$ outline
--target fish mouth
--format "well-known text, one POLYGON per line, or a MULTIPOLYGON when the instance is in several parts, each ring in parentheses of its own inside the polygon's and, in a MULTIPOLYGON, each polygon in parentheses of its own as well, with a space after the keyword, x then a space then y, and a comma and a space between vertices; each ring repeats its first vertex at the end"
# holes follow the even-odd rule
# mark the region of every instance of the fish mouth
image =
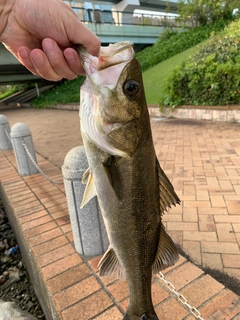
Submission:
POLYGON ((101 87, 105 85, 113 88, 117 83, 119 77, 125 65, 134 58, 133 42, 129 41, 123 41, 115 44, 111 44, 107 47, 101 47, 99 57, 95 57, 89 54, 83 46, 78 46, 77 48, 79 55, 81 63, 84 69, 88 79, 92 87, 98 92, 100 91, 101 87))

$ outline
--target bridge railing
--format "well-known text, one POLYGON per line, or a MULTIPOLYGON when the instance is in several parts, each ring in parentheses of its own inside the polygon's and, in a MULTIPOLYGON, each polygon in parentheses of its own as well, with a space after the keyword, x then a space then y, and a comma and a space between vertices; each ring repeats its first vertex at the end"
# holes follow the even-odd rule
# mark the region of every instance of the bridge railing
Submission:
MULTIPOLYGON (((140 26, 163 27, 167 27, 182 28, 183 24, 177 16, 165 15, 153 14, 149 14, 145 13, 143 14, 131 12, 127 12, 95 9, 77 8, 72 7, 79 18, 83 23, 88 24, 109 24, 118 26, 127 25, 140 26)), ((190 24, 186 23, 185 22, 184 27, 190 27, 190 24)))

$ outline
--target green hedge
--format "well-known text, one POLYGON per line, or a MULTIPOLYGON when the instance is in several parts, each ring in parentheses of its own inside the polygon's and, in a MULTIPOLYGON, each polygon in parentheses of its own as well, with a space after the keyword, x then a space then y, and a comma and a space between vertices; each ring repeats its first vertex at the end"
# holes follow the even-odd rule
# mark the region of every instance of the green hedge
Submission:
POLYGON ((38 97, 37 97, 31 101, 31 106, 38 108, 49 108, 56 104, 78 103, 80 102, 80 93, 79 95, 80 86, 83 84, 85 77, 81 76, 79 76, 73 80, 69 81, 65 81, 64 83, 59 86, 54 87, 54 88, 43 93, 38 97))
POLYGON ((204 46, 200 48, 199 52, 188 59, 175 69, 167 80, 166 89, 167 94, 163 101, 160 101, 160 105, 169 105, 173 107, 179 105, 219 105, 240 104, 240 98, 240 20, 231 23, 220 35, 218 35, 210 38, 204 46))
POLYGON ((165 32, 159 39, 152 47, 148 47, 140 52, 136 54, 136 56, 142 67, 143 72, 144 71, 153 66, 177 54, 182 52, 187 49, 209 38, 212 33, 219 33, 224 28, 228 21, 220 20, 213 24, 209 24, 204 26, 200 26, 183 32, 177 33, 173 31, 171 34, 171 32, 166 36, 165 32))

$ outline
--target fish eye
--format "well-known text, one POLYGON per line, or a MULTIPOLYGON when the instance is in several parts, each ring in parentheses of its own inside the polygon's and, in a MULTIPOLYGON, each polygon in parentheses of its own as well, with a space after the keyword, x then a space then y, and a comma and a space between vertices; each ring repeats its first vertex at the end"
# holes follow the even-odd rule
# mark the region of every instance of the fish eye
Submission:
POLYGON ((128 81, 124 82, 123 87, 123 91, 125 95, 129 98, 133 98, 138 94, 139 90, 139 86, 138 82, 137 82, 133 80, 126 80, 128 81))

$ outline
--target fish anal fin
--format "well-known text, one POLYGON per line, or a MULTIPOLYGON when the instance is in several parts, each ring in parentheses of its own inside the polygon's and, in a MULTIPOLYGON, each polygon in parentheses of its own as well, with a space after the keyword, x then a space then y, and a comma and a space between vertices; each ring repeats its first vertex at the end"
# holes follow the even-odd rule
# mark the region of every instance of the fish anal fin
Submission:
POLYGON ((160 206, 161 214, 173 205, 175 206, 181 202, 174 189, 170 181, 160 166, 158 159, 156 157, 156 164, 158 176, 159 184, 160 204, 160 206))
POLYGON ((117 164, 118 157, 110 156, 103 164, 105 172, 106 172, 108 179, 117 197, 121 200, 122 198, 122 186, 119 171, 117 164))
POLYGON ((96 189, 92 173, 91 173, 90 169, 87 169, 83 176, 82 182, 87 184, 86 185, 86 186, 83 197, 80 207, 81 208, 83 208, 95 195, 96 197, 96 189))
POLYGON ((174 243, 170 237, 166 232, 164 227, 162 223, 161 226, 159 241, 157 251, 152 268, 154 274, 167 268, 175 264, 178 259, 179 259, 179 255, 174 243))
POLYGON ((98 265, 99 271, 99 275, 102 276, 110 276, 114 274, 116 272, 117 279, 124 280, 126 279, 125 272, 118 259, 113 248, 111 247, 110 246, 103 256, 98 265))

